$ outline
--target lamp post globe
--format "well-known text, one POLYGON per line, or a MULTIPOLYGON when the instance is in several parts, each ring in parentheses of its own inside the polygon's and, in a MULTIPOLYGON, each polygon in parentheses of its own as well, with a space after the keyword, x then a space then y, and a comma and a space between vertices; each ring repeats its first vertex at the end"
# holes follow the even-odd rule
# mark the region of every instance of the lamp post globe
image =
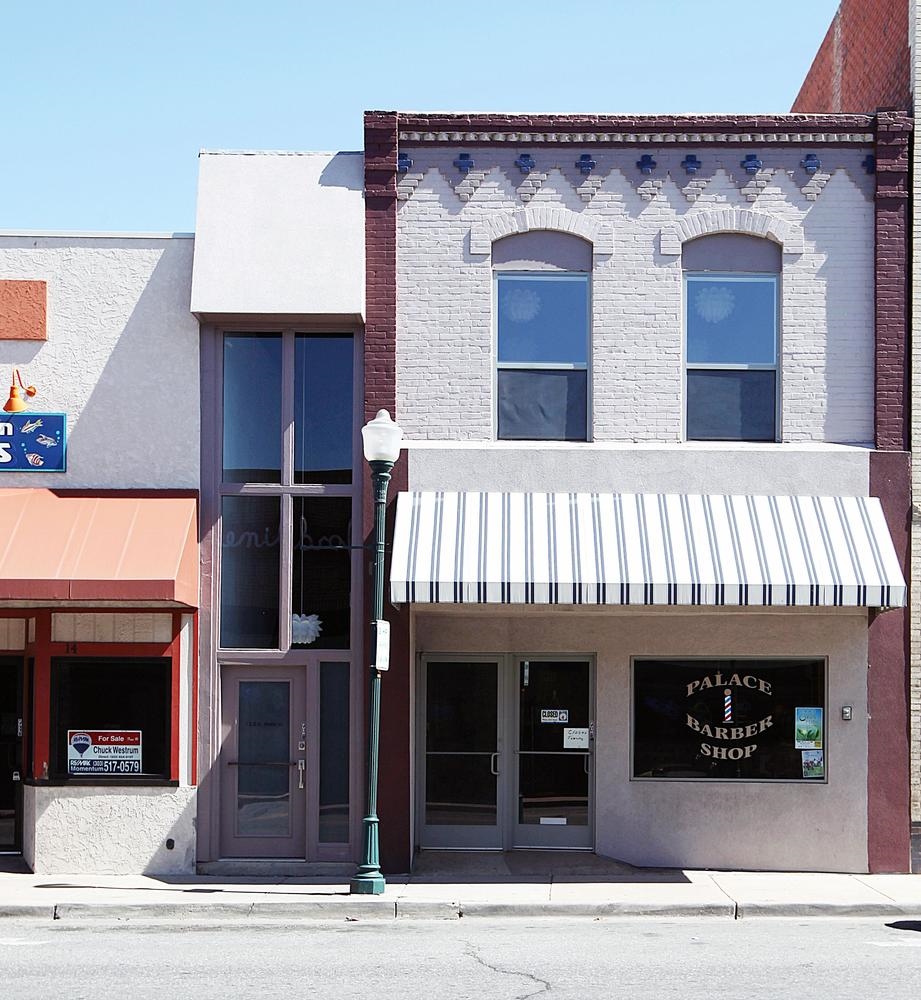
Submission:
POLYGON ((350 882, 350 892, 358 894, 381 894, 387 887, 380 869, 379 852, 379 822, 377 814, 377 787, 378 783, 381 673, 377 661, 378 624, 383 618, 383 607, 386 503, 391 471, 399 455, 402 442, 402 430, 391 418, 388 410, 382 409, 362 429, 364 455, 371 468, 374 516, 373 610, 370 639, 370 686, 367 773, 367 807, 362 826, 362 858, 350 882))

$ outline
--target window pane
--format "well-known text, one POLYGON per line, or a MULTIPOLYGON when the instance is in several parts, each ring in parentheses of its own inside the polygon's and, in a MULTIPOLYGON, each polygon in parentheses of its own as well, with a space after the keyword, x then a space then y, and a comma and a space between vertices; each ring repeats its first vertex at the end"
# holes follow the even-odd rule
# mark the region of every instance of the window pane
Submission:
POLYGON ((319 499, 294 497, 294 512, 292 622, 292 645, 320 648, 348 648, 350 644, 350 601, 351 557, 351 499, 319 499))
POLYGON ((170 659, 57 659, 52 660, 52 693, 53 739, 51 769, 53 777, 66 777, 70 773, 106 780, 107 775, 118 778, 125 773, 169 778, 170 659), (117 749, 112 735, 124 736, 125 754, 95 753, 96 748, 117 749), (139 770, 118 771, 118 761, 132 761, 140 758, 139 770), (69 753, 68 732, 80 734, 84 739, 73 743, 74 749, 69 753), (109 759, 113 762, 113 771, 95 771, 93 766, 104 767, 109 759), (129 736, 140 732, 139 752, 129 736), (69 765, 69 756, 80 762, 80 771, 69 765))
POLYGON ((816 659, 788 660, 641 660, 634 665, 634 777, 804 780, 825 777, 824 662, 816 659))
POLYGON ((239 734, 237 770, 237 836, 288 836, 290 832, 291 806, 290 795, 291 773, 289 757, 290 735, 290 687, 288 681, 241 681, 239 687, 239 734))
POLYGON ((588 277, 581 275, 556 275, 543 277, 498 276, 498 358, 499 362, 526 363, 587 363, 588 337, 588 277))
POLYGON ((320 759, 319 826, 318 838, 321 843, 349 843, 349 766, 350 762, 349 717, 349 663, 326 662, 320 664, 320 759))
POLYGON ((220 643, 223 648, 279 648, 279 563, 280 499, 276 497, 236 497, 223 497, 221 531, 221 612, 220 643))
POLYGON ((295 483, 350 483, 352 479, 353 409, 353 342, 351 336, 297 336, 295 354, 295 483))
POLYGON ((776 441, 775 371, 737 370, 720 371, 688 370, 687 375, 687 437, 691 440, 725 440, 776 441))
POLYGON ((774 364, 776 360, 776 300, 777 288, 775 278, 734 280, 687 277, 687 359, 689 363, 746 364, 774 364))
POLYGON ((532 371, 511 369, 498 371, 498 438, 508 440, 565 440, 584 441, 587 437, 587 372, 583 370, 568 371, 532 371))
POLYGON ((224 340, 223 391, 223 478, 225 482, 246 482, 279 483, 281 476, 281 392, 282 344, 280 335, 248 335, 226 335, 224 340))

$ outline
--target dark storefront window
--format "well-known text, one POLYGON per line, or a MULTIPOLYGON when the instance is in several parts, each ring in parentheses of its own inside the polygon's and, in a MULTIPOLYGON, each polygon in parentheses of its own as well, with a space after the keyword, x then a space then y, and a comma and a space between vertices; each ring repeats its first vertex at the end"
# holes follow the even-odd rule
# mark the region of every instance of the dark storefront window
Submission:
POLYGON ((324 649, 348 649, 350 633, 350 597, 352 551, 349 547, 351 532, 351 499, 318 499, 295 497, 294 502, 294 524, 292 615, 292 646, 311 646, 324 649))
POLYGON ((826 778, 825 662, 818 659, 641 659, 634 662, 633 778, 820 781, 826 778))
POLYGON ((170 659, 53 658, 52 663, 51 704, 52 708, 52 743, 50 769, 51 777, 107 780, 129 777, 170 778, 170 691, 171 665, 170 659))
POLYGON ((280 501, 279 497, 247 496, 226 496, 222 503, 221 606, 221 645, 226 648, 276 648, 279 644, 279 567, 280 501))

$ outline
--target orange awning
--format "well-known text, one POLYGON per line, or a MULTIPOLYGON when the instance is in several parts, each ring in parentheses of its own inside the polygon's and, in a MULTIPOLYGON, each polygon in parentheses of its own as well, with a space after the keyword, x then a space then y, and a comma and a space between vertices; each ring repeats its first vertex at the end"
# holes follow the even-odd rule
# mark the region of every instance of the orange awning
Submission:
POLYGON ((54 604, 60 602, 91 602, 198 607, 198 582, 197 506, 195 497, 148 494, 136 496, 82 492, 76 495, 44 489, 0 489, 0 602, 22 605, 54 604))

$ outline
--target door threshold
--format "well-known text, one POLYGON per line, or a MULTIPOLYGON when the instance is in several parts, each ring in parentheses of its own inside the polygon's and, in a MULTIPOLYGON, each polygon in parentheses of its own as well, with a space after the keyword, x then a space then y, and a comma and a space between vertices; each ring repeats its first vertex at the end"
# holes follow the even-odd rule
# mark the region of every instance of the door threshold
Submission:
POLYGON ((197 874, 212 876, 278 878, 309 878, 349 879, 355 872, 356 862, 309 862, 301 859, 267 858, 234 858, 198 863, 196 867, 197 874))

